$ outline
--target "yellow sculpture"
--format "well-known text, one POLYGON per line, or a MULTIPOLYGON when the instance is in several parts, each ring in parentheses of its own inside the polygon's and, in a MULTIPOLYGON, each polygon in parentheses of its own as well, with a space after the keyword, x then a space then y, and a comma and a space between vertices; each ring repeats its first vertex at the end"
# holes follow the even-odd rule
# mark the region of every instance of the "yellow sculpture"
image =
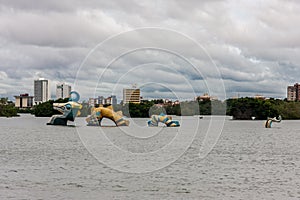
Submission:
POLYGON ((129 125, 129 121, 123 118, 123 116, 122 111, 114 112, 112 106, 105 107, 101 106, 101 107, 94 108, 93 106, 91 113, 91 114, 86 120, 89 126, 101 126, 101 122, 103 118, 107 118, 113 121, 116 125, 117 126, 127 126, 129 125))

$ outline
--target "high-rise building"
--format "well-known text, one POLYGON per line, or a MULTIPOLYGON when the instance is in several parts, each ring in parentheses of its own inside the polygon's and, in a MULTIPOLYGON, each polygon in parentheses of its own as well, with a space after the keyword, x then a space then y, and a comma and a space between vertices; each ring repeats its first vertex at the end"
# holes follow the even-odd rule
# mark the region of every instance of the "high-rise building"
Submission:
POLYGON ((300 101, 300 84, 296 83, 294 85, 296 96, 296 100, 299 101, 300 101))
POLYGON ((101 105, 105 104, 104 101, 104 97, 102 96, 98 96, 98 104, 101 105))
POLYGON ((58 99, 63 98, 61 99, 68 98, 70 97, 71 88, 72 87, 64 83, 60 83, 56 85, 56 98, 58 99))
POLYGON ((50 92, 49 81, 42 78, 41 78, 37 80, 34 80, 34 100, 36 104, 48 101, 50 98, 50 92))
POLYGON ((20 108, 31 108, 33 105, 33 96, 29 96, 26 92, 26 94, 21 94, 18 96, 14 96, 16 100, 15 105, 15 107, 20 108))
POLYGON ((111 103, 112 105, 116 105, 117 104, 117 100, 116 95, 111 95, 111 103))
POLYGON ((300 101, 300 84, 296 83, 295 82, 294 86, 288 86, 287 89, 287 100, 290 101, 300 101))
POLYGON ((296 99, 296 92, 294 86, 288 86, 287 89, 287 100, 290 101, 295 101, 296 99))
POLYGON ((129 89, 123 89, 123 104, 130 103, 140 103, 140 89, 136 88, 131 88, 129 89))

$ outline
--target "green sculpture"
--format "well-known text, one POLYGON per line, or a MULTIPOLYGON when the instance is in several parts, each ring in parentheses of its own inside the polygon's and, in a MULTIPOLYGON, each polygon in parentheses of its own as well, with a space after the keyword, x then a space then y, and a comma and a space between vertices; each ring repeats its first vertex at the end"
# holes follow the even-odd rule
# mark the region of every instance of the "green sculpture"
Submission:
POLYGON ((75 94, 77 96, 74 98, 70 97, 69 102, 65 103, 53 103, 53 107, 56 111, 57 110, 63 114, 61 115, 53 115, 47 124, 48 125, 62 125, 66 126, 67 125, 67 121, 74 121, 76 116, 80 114, 80 111, 79 111, 82 107, 83 106, 76 101, 78 101, 80 97, 78 93, 74 91, 73 90, 70 94, 72 97, 72 94, 75 94))

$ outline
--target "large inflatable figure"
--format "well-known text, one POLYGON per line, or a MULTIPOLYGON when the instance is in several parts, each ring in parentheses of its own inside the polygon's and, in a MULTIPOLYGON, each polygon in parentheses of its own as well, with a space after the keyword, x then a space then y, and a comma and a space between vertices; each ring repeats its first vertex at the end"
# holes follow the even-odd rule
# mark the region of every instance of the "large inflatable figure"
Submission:
POLYGON ((179 121, 175 120, 172 120, 172 117, 164 114, 162 113, 159 115, 152 115, 150 120, 148 122, 148 126, 158 126, 159 121, 160 122, 163 123, 169 127, 176 127, 180 126, 180 125, 179 121))
POLYGON ((272 122, 277 122, 277 123, 281 122, 282 118, 279 114, 279 116, 277 119, 276 117, 272 118, 268 118, 266 122, 265 123, 265 128, 271 128, 272 124, 272 122))
POLYGON ((53 115, 47 124, 48 125, 62 125, 66 126, 67 125, 67 121, 74 121, 76 116, 80 114, 80 111, 79 111, 82 107, 83 106, 76 101, 78 101, 80 97, 78 93, 74 91, 73 90, 70 94, 72 97, 72 93, 73 94, 77 96, 74 98, 70 97, 69 102, 65 103, 53 103, 53 107, 56 111, 57 110, 63 114, 61 115, 53 115))
POLYGON ((123 116, 122 111, 114 112, 112 106, 107 106, 109 107, 102 107, 92 108, 92 112, 90 116, 87 118, 86 119, 88 126, 101 126, 101 122, 103 118, 107 118, 113 121, 116 125, 117 126, 127 126, 129 125, 129 121, 123 118, 123 116))

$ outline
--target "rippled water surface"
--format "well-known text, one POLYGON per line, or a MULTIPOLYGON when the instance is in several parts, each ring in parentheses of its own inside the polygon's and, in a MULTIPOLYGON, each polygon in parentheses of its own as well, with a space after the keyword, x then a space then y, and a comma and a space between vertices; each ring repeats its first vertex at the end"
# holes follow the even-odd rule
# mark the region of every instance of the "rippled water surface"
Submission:
POLYGON ((300 199, 300 121, 283 121, 279 123, 274 123, 271 129, 264 128, 263 121, 233 121, 226 118, 222 133, 212 151, 204 158, 199 157, 205 136, 214 127, 210 127, 210 116, 200 120, 194 117, 185 117, 182 128, 149 128, 145 126, 147 119, 136 119, 132 122, 130 127, 117 128, 108 122, 106 127, 86 127, 83 118, 76 118, 76 125, 66 127, 56 126, 46 126, 47 118, 36 118, 29 115, 23 115, 19 118, 0 118, 0 199, 300 199), (116 151, 109 147, 120 148, 116 151), (196 122, 197 132, 193 132, 195 127, 196 122), (144 169, 148 173, 141 173, 144 169))

